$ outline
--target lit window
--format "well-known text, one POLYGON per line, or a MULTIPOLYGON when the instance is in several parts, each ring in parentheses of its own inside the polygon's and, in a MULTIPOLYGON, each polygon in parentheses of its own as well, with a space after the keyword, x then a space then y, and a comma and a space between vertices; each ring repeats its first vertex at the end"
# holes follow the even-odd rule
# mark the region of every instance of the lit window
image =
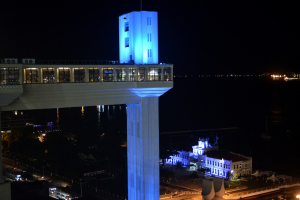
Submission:
POLYGON ((125 37, 125 47, 129 47, 129 37, 125 37))
POLYGON ((125 32, 129 31, 129 22, 127 22, 129 21, 125 22, 125 32))

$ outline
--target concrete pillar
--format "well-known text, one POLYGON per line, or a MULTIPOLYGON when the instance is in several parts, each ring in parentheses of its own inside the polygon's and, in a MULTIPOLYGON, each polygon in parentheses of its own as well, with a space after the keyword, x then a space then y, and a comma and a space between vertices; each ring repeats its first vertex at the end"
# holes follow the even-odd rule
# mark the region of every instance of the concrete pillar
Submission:
POLYGON ((23 84, 23 79, 24 73, 23 75, 23 70, 22 66, 20 67, 19 68, 19 83, 22 84, 23 84))
POLYGON ((135 81, 139 81, 138 79, 138 75, 139 71, 138 73, 139 67, 132 66, 135 68, 135 73, 134 78, 135 76, 135 81))
POLYGON ((126 66, 126 80, 127 82, 130 81, 129 70, 128 66, 127 68, 126 66))
POLYGON ((85 67, 85 82, 89 82, 89 72, 88 67, 85 67))
POLYGON ((1 107, 0 110, 0 184, 3 183, 4 183, 3 173, 2 164, 2 141, 1 126, 1 107))
POLYGON ((99 71, 100 73, 100 80, 98 81, 103 82, 103 68, 101 66, 99 71))
POLYGON ((128 200, 159 200, 159 186, 160 188, 159 179, 159 132, 158 97, 143 97, 140 104, 127 104, 127 154, 128 176, 128 200))
POLYGON ((58 72, 58 68, 56 67, 54 67, 55 73, 55 83, 59 82, 58 81, 59 76, 58 72))
POLYGON ((70 68, 72 67, 68 68, 70 69, 70 82, 74 82, 74 68, 70 68))
POLYGON ((145 67, 145 76, 144 80, 147 81, 149 81, 148 72, 149 74, 149 68, 147 67, 145 67))
POLYGON ((171 75, 170 80, 173 81, 173 77, 174 79, 173 74, 173 68, 170 68, 170 72, 171 70, 170 75, 170 77, 171 75))
POLYGON ((113 70, 113 81, 117 81, 116 70, 116 68, 112 68, 113 70))
POLYGON ((162 82, 164 79, 164 68, 163 67, 159 69, 161 69, 161 75, 160 73, 161 79, 162 82))

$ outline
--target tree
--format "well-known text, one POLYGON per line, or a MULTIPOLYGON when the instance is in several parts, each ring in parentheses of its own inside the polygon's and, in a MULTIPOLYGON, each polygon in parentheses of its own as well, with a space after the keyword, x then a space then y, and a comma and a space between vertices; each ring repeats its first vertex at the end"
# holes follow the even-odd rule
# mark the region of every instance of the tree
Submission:
POLYGON ((160 168, 160 174, 161 178, 163 178, 167 179, 171 178, 175 176, 175 173, 165 169, 160 168))
POLYGON ((192 172, 189 176, 189 178, 194 179, 199 178, 199 177, 196 171, 192 172))
POLYGON ((226 179, 230 179, 233 175, 230 171, 227 171, 226 178, 226 179))
POLYGON ((204 168, 202 167, 199 171, 204 174, 207 172, 210 172, 211 171, 210 168, 204 168))
POLYGON ((183 167, 183 166, 182 162, 178 162, 177 161, 176 166, 177 171, 178 169, 182 169, 183 167))

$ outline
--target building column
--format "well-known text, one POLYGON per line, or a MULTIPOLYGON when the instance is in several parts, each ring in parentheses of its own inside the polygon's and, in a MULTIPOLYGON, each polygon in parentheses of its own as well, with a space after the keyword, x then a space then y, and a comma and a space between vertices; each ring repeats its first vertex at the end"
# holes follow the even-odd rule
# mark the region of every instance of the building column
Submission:
POLYGON ((163 67, 159 69, 161 69, 161 73, 160 76, 162 77, 160 77, 162 82, 163 80, 164 82, 164 75, 163 71, 164 73, 164 68, 163 67))
POLYGON ((4 183, 3 173, 2 164, 2 141, 1 126, 1 107, 0 110, 0 184, 3 183, 4 183))
POLYGON ((74 82, 74 68, 69 67, 70 71, 70 82, 74 82))
POLYGON ((23 70, 22 66, 20 67, 19 68, 19 83, 22 84, 23 84, 23 76, 26 76, 23 74, 23 70))
POLYGON ((127 68, 126 66, 126 80, 127 82, 130 81, 129 70, 128 66, 127 68))
POLYGON ((160 187, 159 178, 159 132, 158 97, 141 97, 141 103, 135 104, 127 104, 127 154, 128 176, 128 200, 160 200, 159 191, 160 187))
POLYGON ((100 80, 98 81, 103 82, 103 68, 101 66, 99 69, 100 76, 100 80))
POLYGON ((59 76, 58 72, 58 68, 56 67, 54 67, 55 73, 54 72, 55 76, 54 75, 55 79, 55 83, 59 82, 58 81, 59 76))
POLYGON ((135 68, 135 73, 136 71, 135 75, 134 73, 135 81, 140 81, 138 79, 138 75, 139 71, 138 73, 139 67, 133 67, 135 68))
POLYGON ((89 73, 88 75, 89 72, 88 67, 85 67, 85 82, 89 82, 89 73))
POLYGON ((116 69, 116 68, 112 68, 113 70, 113 81, 117 81, 117 77, 116 74, 117 76, 116 69))

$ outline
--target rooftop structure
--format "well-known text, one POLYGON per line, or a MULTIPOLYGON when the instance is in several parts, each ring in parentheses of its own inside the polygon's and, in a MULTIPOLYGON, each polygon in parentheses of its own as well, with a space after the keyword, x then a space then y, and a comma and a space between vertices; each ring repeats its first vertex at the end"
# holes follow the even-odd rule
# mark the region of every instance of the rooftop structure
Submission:
POLYGON ((157 12, 149 11, 135 11, 119 16, 119 59, 120 63, 151 64, 159 64, 158 53, 158 23, 157 12))

